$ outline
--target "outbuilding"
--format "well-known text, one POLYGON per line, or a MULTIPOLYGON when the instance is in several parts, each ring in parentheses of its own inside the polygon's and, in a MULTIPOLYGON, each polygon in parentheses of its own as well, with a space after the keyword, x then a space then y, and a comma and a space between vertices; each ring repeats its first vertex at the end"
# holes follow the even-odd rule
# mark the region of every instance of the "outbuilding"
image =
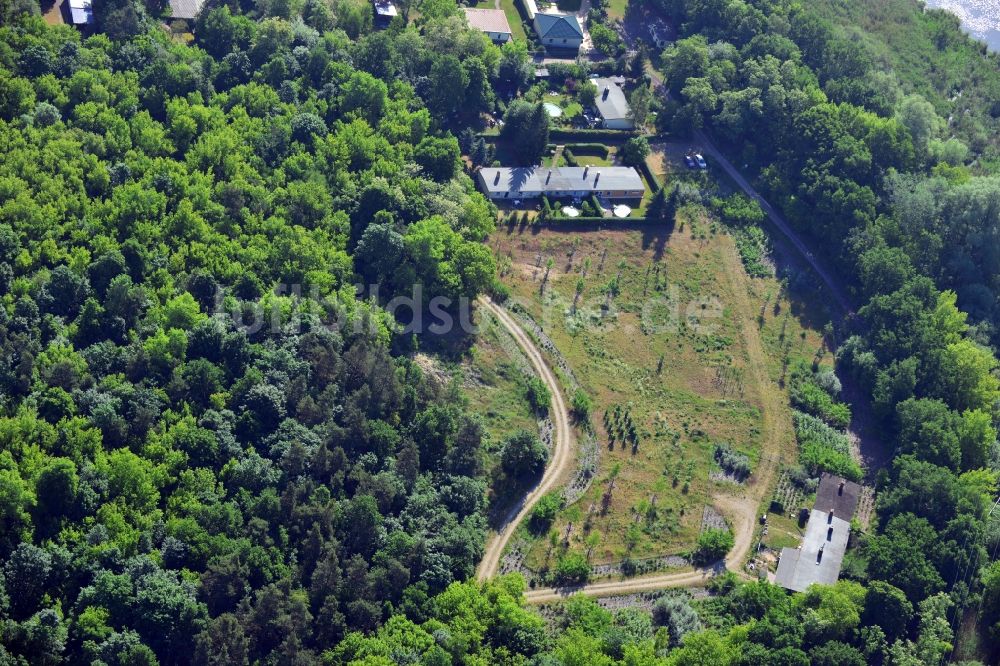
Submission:
POLYGON ((206 0, 169 0, 170 18, 190 21, 198 17, 206 0))
POLYGON ((79 26, 92 24, 94 20, 92 5, 92 0, 68 0, 71 23, 79 26))

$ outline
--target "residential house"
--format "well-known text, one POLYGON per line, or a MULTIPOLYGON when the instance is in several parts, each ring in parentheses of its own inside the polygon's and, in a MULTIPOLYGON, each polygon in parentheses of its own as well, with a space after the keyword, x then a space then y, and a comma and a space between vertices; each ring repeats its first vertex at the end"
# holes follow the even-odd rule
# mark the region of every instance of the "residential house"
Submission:
POLYGON ((547 47, 559 49, 579 49, 583 42, 584 36, 583 30, 576 16, 572 14, 538 13, 534 17, 534 28, 542 44, 547 47))
POLYGON ((834 475, 824 473, 821 478, 814 507, 810 512, 802 545, 797 548, 786 547, 782 549, 774 581, 784 588, 799 592, 804 591, 812 584, 834 584, 838 579, 850 536, 850 523, 857 505, 861 487, 855 483, 834 475))
POLYGON ((644 193, 644 184, 638 172, 633 167, 521 167, 483 168, 478 172, 479 185, 489 199, 527 199, 545 196, 556 198, 582 198, 594 195, 611 198, 626 199, 640 199, 644 193))
POLYGON ((609 129, 629 130, 634 128, 634 123, 630 116, 630 108, 626 96, 619 83, 609 78, 595 78, 591 80, 597 87, 597 95, 595 101, 595 105, 602 119, 602 126, 609 129))
POLYGON ((170 18, 175 19, 192 20, 196 18, 204 5, 206 0, 169 0, 170 14, 170 18))
POLYGON ((489 9, 465 8, 464 11, 470 27, 481 31, 489 37, 495 44, 502 44, 512 39, 512 34, 510 26, 504 11, 499 9, 489 9))

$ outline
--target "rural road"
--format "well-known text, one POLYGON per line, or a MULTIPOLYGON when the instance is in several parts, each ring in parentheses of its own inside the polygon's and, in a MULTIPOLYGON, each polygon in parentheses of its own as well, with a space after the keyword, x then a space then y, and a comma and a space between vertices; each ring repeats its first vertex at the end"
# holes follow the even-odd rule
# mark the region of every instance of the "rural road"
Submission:
POLYGON ((574 447, 575 438, 570 423, 569 415, 560 386, 536 345, 510 314, 486 296, 479 298, 480 305, 493 314, 519 345, 531 364, 550 392, 550 416, 554 426, 552 452, 542 477, 532 490, 517 505, 512 508, 497 531, 487 541, 484 554, 476 573, 477 580, 482 582, 496 575, 503 552, 520 523, 524 520, 540 498, 555 488, 561 476, 575 464, 574 447))
POLYGON ((838 282, 819 262, 798 235, 783 218, 753 187, 735 167, 718 149, 702 130, 696 130, 694 134, 703 152, 710 155, 749 197, 757 201, 776 229, 780 231, 802 256, 827 287, 845 314, 854 313, 849 300, 838 282))

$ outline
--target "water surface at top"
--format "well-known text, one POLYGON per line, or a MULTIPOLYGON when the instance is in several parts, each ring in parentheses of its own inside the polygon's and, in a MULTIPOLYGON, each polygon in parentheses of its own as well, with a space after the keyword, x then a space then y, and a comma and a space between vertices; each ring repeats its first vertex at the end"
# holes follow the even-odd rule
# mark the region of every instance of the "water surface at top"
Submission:
POLYGON ((1000 51, 1000 0, 925 0, 928 7, 944 9, 950 11, 960 18, 964 29, 974 37, 987 43, 988 47, 994 51, 1000 51))

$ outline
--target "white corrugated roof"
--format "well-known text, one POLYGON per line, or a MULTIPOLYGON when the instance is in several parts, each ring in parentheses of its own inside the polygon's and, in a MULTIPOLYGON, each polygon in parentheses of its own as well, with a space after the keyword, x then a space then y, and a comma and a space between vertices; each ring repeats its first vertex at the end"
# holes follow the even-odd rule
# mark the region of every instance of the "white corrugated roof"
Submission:
POLYGON ((786 548, 782 550, 776 574, 775 582, 783 587, 796 591, 804 591, 812 584, 833 584, 838 580, 841 567, 847 547, 851 523, 813 508, 809 519, 800 549, 786 548))
POLYGON ((93 19, 92 0, 69 0, 69 4, 71 17, 71 22, 75 25, 80 25, 92 23, 93 19))
POLYGON ((170 12, 171 17, 177 19, 191 19, 196 18, 206 0, 169 0, 170 12))

